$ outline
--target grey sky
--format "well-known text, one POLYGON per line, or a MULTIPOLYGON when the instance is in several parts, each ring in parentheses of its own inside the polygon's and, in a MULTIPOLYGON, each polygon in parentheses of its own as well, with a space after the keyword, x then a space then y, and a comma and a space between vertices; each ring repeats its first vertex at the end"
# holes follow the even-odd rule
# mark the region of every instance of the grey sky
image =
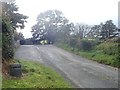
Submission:
POLYGON ((29 16, 28 23, 25 24, 25 26, 24 30, 18 30, 20 31, 24 34, 25 38, 27 38, 31 37, 31 32, 30 34, 31 28, 36 22, 37 15, 47 10, 53 9, 57 9, 61 11, 62 11, 66 18, 70 20, 72 22, 77 23, 75 22, 81 23, 85 23, 91 25, 95 24, 99 24, 100 22, 104 22, 104 21, 112 19, 116 25, 118 22, 118 1, 120 0, 16 0, 16 4, 17 4, 19 8, 19 12, 25 15, 29 16))

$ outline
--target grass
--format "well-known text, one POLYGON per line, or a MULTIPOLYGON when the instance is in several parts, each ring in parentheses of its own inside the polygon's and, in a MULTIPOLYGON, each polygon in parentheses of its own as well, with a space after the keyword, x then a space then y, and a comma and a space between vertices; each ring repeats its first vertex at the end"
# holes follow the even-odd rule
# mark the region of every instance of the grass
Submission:
POLYGON ((83 51, 79 52, 79 56, 80 55, 91 60, 93 60, 103 64, 110 65, 116 67, 118 66, 118 64, 116 60, 116 57, 111 55, 107 55, 100 52, 99 53, 95 52, 81 52, 83 51))
POLYGON ((117 54, 116 56, 117 52, 116 48, 118 47, 115 47, 115 50, 116 51, 111 51, 114 50, 114 48, 111 48, 111 46, 117 46, 116 44, 112 44, 112 43, 109 44, 110 48, 109 50, 108 47, 105 46, 106 44, 109 45, 107 43, 99 45, 100 46, 96 47, 98 48, 90 51, 86 51, 78 50, 78 48, 74 48, 69 46, 69 45, 61 43, 56 43, 55 45, 66 50, 78 55, 79 55, 88 59, 96 61, 100 63, 112 66, 116 67, 120 67, 120 63, 118 59, 117 58, 117 54), (107 49, 109 52, 109 53, 106 51, 107 49), (104 54, 103 49, 105 52, 104 54), (112 56, 111 54, 112 52, 112 56), (104 49, 103 48, 104 46, 104 49))
POLYGON ((2 88, 71 88, 71 85, 67 82, 65 81, 63 77, 56 72, 52 70, 52 69, 41 64, 37 62, 30 61, 20 60, 20 62, 22 66, 23 76, 21 78, 7 77, 8 78, 4 77, 3 76, 3 81, 2 88))

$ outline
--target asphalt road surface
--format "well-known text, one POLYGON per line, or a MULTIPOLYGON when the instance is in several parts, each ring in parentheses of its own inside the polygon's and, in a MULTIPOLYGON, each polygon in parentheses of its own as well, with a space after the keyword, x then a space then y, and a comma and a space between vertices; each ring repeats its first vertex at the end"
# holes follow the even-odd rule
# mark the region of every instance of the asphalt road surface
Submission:
POLYGON ((93 61, 85 59, 80 56, 76 55, 64 50, 52 45, 23 45, 19 47, 15 54, 15 57, 18 58, 30 60, 39 61, 39 62, 52 68, 62 75, 65 79, 71 83, 74 87, 79 88, 118 88, 118 70, 119 69, 115 68, 105 65, 103 65, 93 61))

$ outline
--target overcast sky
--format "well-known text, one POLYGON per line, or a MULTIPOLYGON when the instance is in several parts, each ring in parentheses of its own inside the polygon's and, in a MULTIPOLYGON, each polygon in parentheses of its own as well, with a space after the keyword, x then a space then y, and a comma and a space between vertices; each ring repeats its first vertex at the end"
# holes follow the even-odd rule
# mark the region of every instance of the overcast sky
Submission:
POLYGON ((36 19, 38 15, 42 12, 47 11, 45 10, 57 9, 63 12, 64 16, 69 20, 72 22, 77 23, 75 22, 83 23, 91 25, 98 24, 100 24, 100 22, 104 22, 111 19, 116 25, 118 22, 118 1, 120 0, 16 0, 16 6, 17 4, 19 8, 19 12, 23 14, 28 16, 30 18, 27 21, 29 22, 25 24, 25 28, 22 30, 20 30, 26 38, 30 38, 31 36, 31 27, 36 23, 36 19))

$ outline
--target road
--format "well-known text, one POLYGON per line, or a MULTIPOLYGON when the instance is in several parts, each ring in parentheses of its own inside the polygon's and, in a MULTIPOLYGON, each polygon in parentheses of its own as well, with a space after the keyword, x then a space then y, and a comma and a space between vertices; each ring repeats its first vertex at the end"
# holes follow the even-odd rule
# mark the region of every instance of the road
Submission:
POLYGON ((118 88, 118 70, 119 69, 115 68, 105 65, 103 65, 93 61, 85 59, 80 56, 76 55, 64 50, 52 45, 23 45, 19 47, 15 54, 16 59, 17 58, 20 58, 30 60, 40 61, 39 62, 52 68, 62 75, 65 79, 71 83, 74 87, 79 88, 118 88))

